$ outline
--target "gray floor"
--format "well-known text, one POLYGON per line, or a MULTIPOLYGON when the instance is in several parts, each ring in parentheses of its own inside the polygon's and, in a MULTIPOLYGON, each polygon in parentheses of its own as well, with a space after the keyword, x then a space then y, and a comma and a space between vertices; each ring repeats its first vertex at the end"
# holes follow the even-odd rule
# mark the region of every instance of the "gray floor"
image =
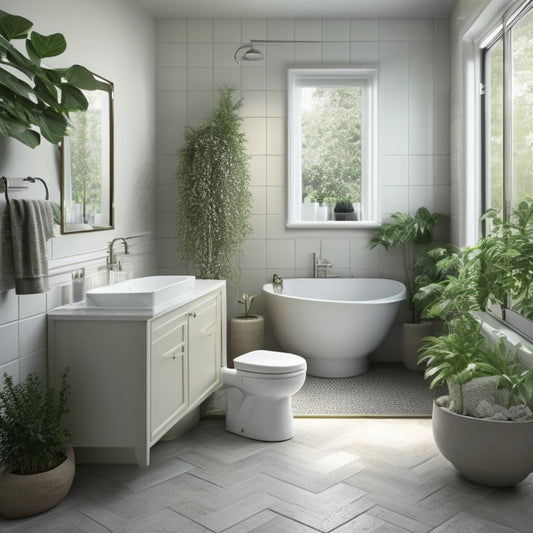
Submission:
POLYGON ((37 517, 16 521, 0 520, 0 531, 65 532, 175 532, 186 533, 217 532, 240 533, 251 532, 276 533, 333 532, 340 533, 367 532, 505 533, 533 531, 533 474, 514 489, 501 490, 478 486, 463 480, 434 447, 430 419, 342 418, 295 418, 296 436, 287 442, 265 443, 250 440, 225 432, 223 418, 207 418, 181 439, 157 444, 152 451, 151 467, 79 465, 73 487, 66 500, 54 509, 37 517))
MULTIPOLYGON (((351 378, 333 379, 307 376, 304 385, 292 398, 293 413, 298 416, 431 416, 433 399, 447 393, 447 389, 441 387, 430 391, 422 372, 409 370, 401 363, 374 363, 368 372, 351 378)), ((225 395, 223 391, 217 391, 208 402, 207 411, 211 414, 223 414, 225 410, 225 395)))

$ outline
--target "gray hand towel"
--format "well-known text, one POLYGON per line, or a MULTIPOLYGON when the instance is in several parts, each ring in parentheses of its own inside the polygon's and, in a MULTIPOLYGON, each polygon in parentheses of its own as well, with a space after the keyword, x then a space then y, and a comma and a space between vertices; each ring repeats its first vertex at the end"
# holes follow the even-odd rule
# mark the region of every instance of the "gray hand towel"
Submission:
POLYGON ((46 242, 53 236, 54 228, 53 213, 49 201, 42 200, 11 199, 9 203, 9 214, 14 266, 16 294, 28 294, 41 293, 48 290, 48 263, 46 255, 46 242))

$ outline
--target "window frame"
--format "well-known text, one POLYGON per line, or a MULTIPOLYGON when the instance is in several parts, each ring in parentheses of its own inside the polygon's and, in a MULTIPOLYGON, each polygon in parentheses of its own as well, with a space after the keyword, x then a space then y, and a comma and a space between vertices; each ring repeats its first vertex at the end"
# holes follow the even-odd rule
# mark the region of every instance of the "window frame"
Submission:
MULTIPOLYGON (((482 208, 483 212, 491 207, 490 144, 490 100, 489 96, 490 84, 490 74, 487 68, 487 62, 492 48, 501 40, 503 48, 503 193, 502 203, 503 216, 508 217, 513 209, 514 180, 513 171, 513 103, 512 80, 512 34, 513 28, 524 16, 533 12, 533 0, 526 0, 518 5, 513 5, 495 25, 491 27, 479 44, 480 57, 481 105, 481 114, 480 119, 481 127, 480 142, 482 208)), ((501 308, 492 304, 489 309, 490 313, 494 315, 501 321, 528 338, 533 340, 533 322, 509 307, 501 308)))
POLYGON ((288 191, 287 228, 365 228, 378 226, 377 169, 377 67, 347 67, 343 68, 317 67, 315 68, 288 68, 288 78, 287 149, 288 153, 287 162, 288 191), (301 167, 301 87, 361 87, 363 91, 361 165, 361 210, 364 220, 350 221, 303 221, 301 215, 302 180, 301 167))

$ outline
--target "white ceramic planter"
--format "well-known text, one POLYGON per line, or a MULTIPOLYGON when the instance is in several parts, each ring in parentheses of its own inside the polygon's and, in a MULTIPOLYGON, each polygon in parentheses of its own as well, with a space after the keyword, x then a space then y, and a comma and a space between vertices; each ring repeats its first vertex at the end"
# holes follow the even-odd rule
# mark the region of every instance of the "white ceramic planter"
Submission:
POLYGON ((511 487, 525 479, 533 470, 533 421, 518 422, 486 420, 460 415, 439 407, 433 403, 433 433, 436 445, 444 457, 468 480, 478 484, 496 487, 511 487))

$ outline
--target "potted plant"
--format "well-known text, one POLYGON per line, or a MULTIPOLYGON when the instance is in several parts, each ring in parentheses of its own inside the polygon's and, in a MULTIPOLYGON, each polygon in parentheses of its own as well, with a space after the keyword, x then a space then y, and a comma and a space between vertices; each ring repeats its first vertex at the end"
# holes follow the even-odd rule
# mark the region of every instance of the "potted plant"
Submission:
POLYGON ((51 388, 46 390, 36 373, 29 374, 23 382, 15 385, 11 376, 4 373, 0 396, 0 514, 9 519, 30 516, 46 510, 56 505, 67 495, 73 481, 75 470, 74 454, 71 445, 70 435, 62 424, 62 416, 69 411, 67 404, 69 393, 69 387, 67 383, 67 370, 64 371, 59 390, 51 388))
POLYGON ((250 351, 262 349, 264 342, 264 318, 260 315, 251 314, 251 307, 256 297, 255 295, 249 295, 244 292, 237 301, 244 306, 243 313, 236 317, 230 319, 230 329, 229 333, 230 341, 230 347, 228 361, 228 366, 233 368, 233 359, 238 356, 250 351))
POLYGON ((240 131, 241 119, 238 112, 242 104, 241 100, 233 102, 233 89, 226 88, 220 91, 218 105, 210 114, 205 124, 195 128, 188 127, 185 132, 185 145, 178 153, 177 182, 177 193, 178 215, 176 225, 179 257, 191 263, 197 277, 207 279, 236 279, 236 270, 232 262, 234 253, 238 250, 252 230, 249 220, 252 206, 252 197, 249 190, 250 174, 245 135, 240 131))
MULTIPOLYGON (((407 303, 412 321, 403 324, 402 347, 403 364, 409 369, 420 370, 417 361, 417 351, 422 338, 432 333, 434 326, 432 322, 421 322, 419 311, 413 302, 413 298, 423 279, 428 282, 430 273, 436 274, 437 270, 425 268, 424 277, 419 277, 422 259, 418 259, 416 271, 414 257, 417 247, 419 254, 424 254, 428 246, 433 242, 435 228, 444 216, 439 213, 430 213, 426 207, 419 207, 414 214, 397 212, 391 215, 391 220, 383 223, 370 239, 370 249, 381 246, 386 250, 399 248, 401 252, 404 282, 407 292, 407 303)), ((425 256, 426 264, 430 260, 432 256, 425 256)), ((437 281, 433 277, 432 281, 437 281)))
POLYGON ((334 208, 334 212, 335 220, 340 221, 355 220, 355 215, 354 210, 353 203, 347 200, 343 200, 341 201, 337 201, 334 208))
POLYGON ((438 400, 433 407, 433 430, 436 443, 440 451, 466 478, 478 483, 494 486, 513 486, 533 471, 533 458, 531 451, 533 444, 533 370, 524 366, 517 353, 503 339, 498 343, 486 339, 482 334, 480 311, 485 312, 489 305, 505 306, 509 297, 527 311, 530 305, 520 297, 531 289, 533 222, 533 203, 527 202, 519 205, 509 219, 502 219, 492 211, 485 215, 491 222, 491 230, 476 245, 456 252, 438 266, 448 271, 448 275, 441 281, 422 288, 415 298, 424 302, 423 315, 440 317, 444 322, 445 335, 425 338, 418 362, 426 364, 425 377, 430 380, 430 388, 443 383, 448 385, 449 396, 438 400))
POLYGON ((62 54, 67 46, 64 36, 59 33, 43 35, 35 31, 30 32, 34 23, 23 17, 11 14, 0 10, 0 108, 0 135, 14 138, 32 148, 40 144, 42 136, 51 143, 58 144, 68 133, 69 123, 68 119, 70 111, 85 111, 88 107, 88 102, 82 91, 102 88, 103 86, 88 69, 79 65, 73 65, 67 68, 52 68, 42 65, 42 60, 62 54), (24 40, 27 56, 12 41, 24 40))

